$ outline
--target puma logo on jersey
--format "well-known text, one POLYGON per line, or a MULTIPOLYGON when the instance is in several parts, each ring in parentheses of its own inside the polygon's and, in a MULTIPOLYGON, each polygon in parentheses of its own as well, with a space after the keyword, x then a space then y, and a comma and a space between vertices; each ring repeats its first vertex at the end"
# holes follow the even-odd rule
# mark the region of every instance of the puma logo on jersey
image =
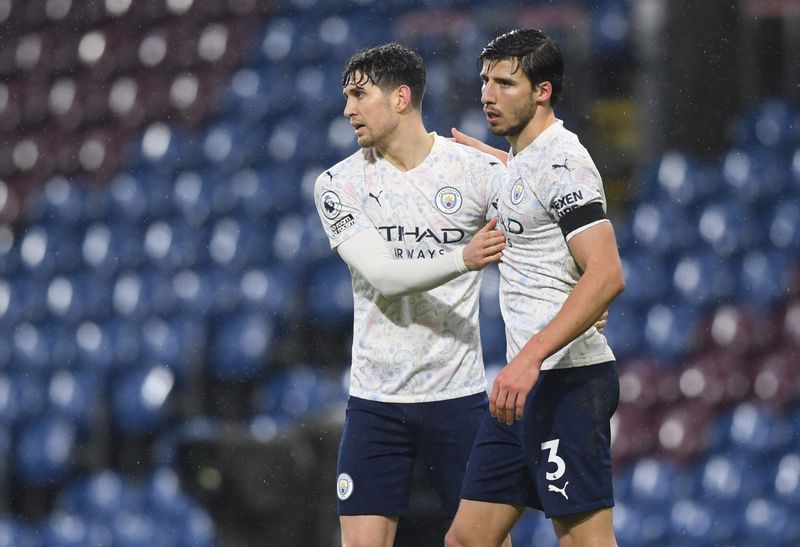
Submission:
POLYGON ((566 492, 566 489, 569 483, 569 481, 568 481, 564 484, 563 488, 560 488, 552 484, 548 484, 548 491, 551 492, 555 492, 559 493, 564 496, 565 499, 569 500, 568 496, 566 492))
POLYGON ((563 164, 552 164, 552 170, 556 170, 560 168, 566 169, 570 173, 573 169, 568 166, 567 162, 567 158, 565 158, 565 160, 563 164))
POLYGON ((369 197, 374 198, 380 208, 381 206, 382 208, 379 198, 382 193, 382 191, 381 191, 376 195, 374 195, 374 194, 370 192, 368 193, 369 197))

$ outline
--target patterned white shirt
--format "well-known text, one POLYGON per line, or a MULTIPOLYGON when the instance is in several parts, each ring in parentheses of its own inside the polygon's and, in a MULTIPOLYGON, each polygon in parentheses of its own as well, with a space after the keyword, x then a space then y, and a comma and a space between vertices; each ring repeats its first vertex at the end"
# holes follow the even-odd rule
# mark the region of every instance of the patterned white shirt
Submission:
MULTIPOLYGON (((396 260, 428 260, 464 246, 494 213, 490 205, 494 191, 505 180, 506 168, 493 157, 434 135, 434 144, 430 153, 420 165, 406 172, 401 172, 370 149, 360 150, 320 175, 315 185, 315 201, 320 218, 333 248, 364 229, 377 230, 390 247, 396 260)), ((485 391, 485 378, 479 334, 478 313, 480 273, 472 271, 430 291, 389 300, 385 298, 356 271, 351 269, 354 295, 354 321, 350 395, 377 401, 410 403, 450 399, 485 391)))
MULTIPOLYGON (((507 340, 507 359, 511 360, 529 340, 554 318, 580 277, 580 271, 567 246, 566 240, 587 227, 599 222, 605 210, 606 202, 601 178, 588 152, 573 133, 565 129, 558 120, 515 156, 509 155, 507 181, 498 198, 498 217, 508 241, 501 265, 500 299, 507 340), (566 219, 573 222, 559 222, 571 212, 577 213, 566 219), (585 211, 594 211, 595 215, 585 216, 585 211), (575 215, 582 217, 575 222, 575 215)), ((544 361, 541 370, 583 366, 615 360, 605 338, 593 326, 588 331, 544 361)))

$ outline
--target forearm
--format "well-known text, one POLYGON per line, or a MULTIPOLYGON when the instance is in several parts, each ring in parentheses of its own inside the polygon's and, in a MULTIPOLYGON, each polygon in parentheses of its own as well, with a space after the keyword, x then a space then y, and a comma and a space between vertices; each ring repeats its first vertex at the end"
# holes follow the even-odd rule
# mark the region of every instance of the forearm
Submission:
POLYGON ((340 255, 347 264, 361 275, 385 297, 392 298, 427 291, 454 279, 467 271, 464 261, 461 248, 426 260, 396 259, 392 258, 390 250, 385 241, 375 232, 365 230, 342 244, 337 249, 340 255))

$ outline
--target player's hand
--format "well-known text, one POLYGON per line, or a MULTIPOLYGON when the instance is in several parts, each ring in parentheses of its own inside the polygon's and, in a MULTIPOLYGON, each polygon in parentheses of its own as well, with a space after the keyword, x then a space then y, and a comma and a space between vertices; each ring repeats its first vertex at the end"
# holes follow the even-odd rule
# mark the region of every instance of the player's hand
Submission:
POLYGON ((511 426, 515 420, 520 421, 523 417, 526 398, 532 389, 539 376, 539 368, 523 361, 516 357, 500 371, 494 381, 489 399, 490 413, 499 421, 511 426))
POLYGON ((481 270, 490 264, 500 262, 502 258, 502 252, 505 247, 505 237, 501 230, 496 229, 496 219, 492 219, 474 235, 470 242, 463 249, 462 254, 464 263, 468 270, 473 271, 481 270))
POLYGON ((502 150, 492 147, 473 137, 466 135, 455 128, 451 128, 452 138, 449 140, 475 148, 483 152, 494 156, 500 160, 504 165, 507 164, 508 153, 502 150))
POLYGON ((603 333, 604 329, 608 322, 609 315, 607 309, 603 314, 597 321, 594 326, 599 333, 603 333))

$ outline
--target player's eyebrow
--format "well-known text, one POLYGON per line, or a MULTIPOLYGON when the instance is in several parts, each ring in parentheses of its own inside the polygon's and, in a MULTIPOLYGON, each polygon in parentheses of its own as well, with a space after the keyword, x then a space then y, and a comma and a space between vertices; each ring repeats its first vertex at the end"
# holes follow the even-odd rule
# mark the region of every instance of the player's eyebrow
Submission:
POLYGON ((364 91, 365 89, 366 88, 362 85, 358 84, 353 84, 351 83, 346 86, 342 91, 343 96, 346 97, 354 90, 360 91, 364 91))

